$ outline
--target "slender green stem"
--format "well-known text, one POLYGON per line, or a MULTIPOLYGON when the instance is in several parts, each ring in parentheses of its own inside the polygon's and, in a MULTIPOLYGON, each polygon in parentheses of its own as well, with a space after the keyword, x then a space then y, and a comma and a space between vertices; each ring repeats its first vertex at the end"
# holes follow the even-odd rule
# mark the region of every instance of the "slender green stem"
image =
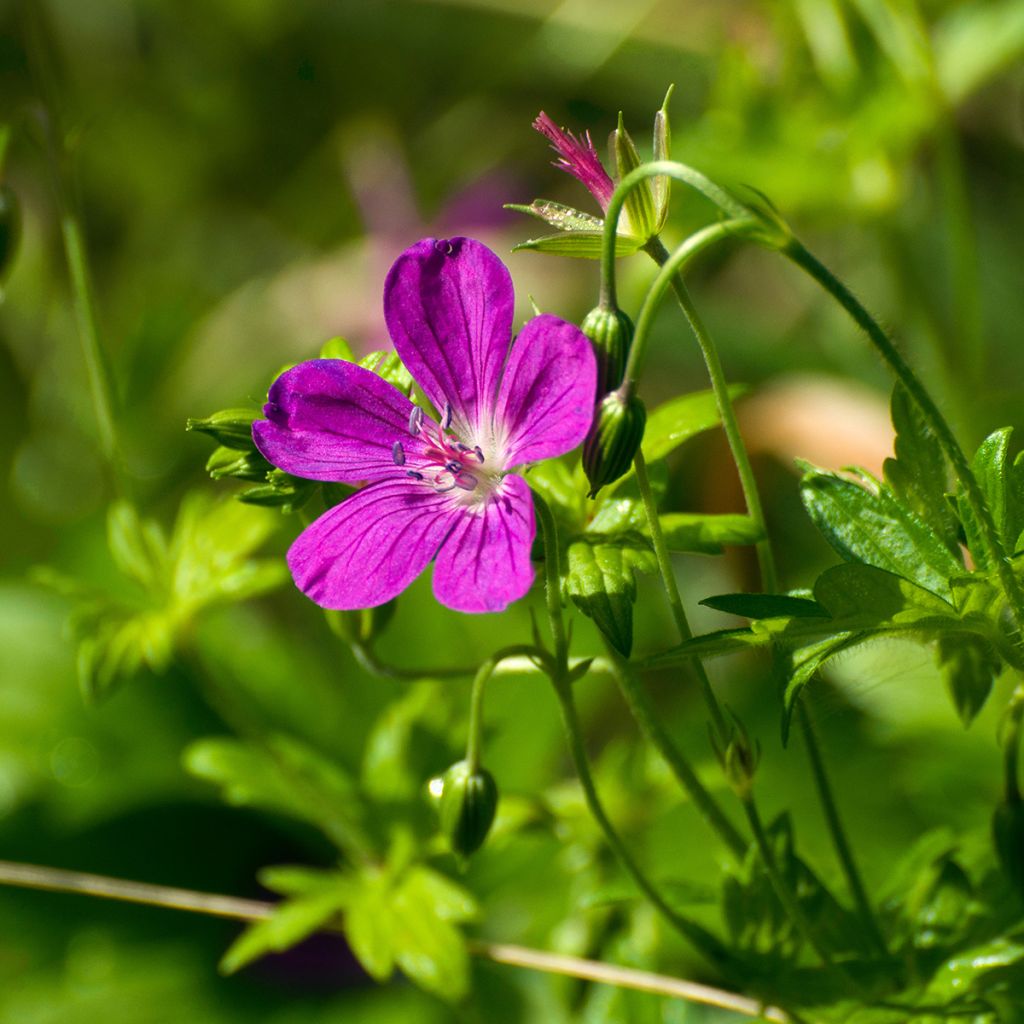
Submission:
POLYGON ((601 269, 601 304, 608 308, 614 308, 616 304, 615 275, 614 270, 617 227, 624 204, 630 191, 647 178, 665 176, 689 185, 709 199, 729 218, 746 218, 750 216, 751 210, 722 188, 695 169, 674 161, 653 161, 636 168, 624 177, 617 187, 606 210, 602 246, 601 269))
POLYGON ((847 287, 794 237, 780 251, 807 273, 835 298, 864 332, 920 410, 930 429, 935 435, 963 489, 964 496, 979 526, 985 551, 995 568, 1006 600, 1015 622, 1017 647, 1024 647, 1021 631, 1024 626, 1024 589, 1016 577, 987 503, 967 458, 947 422, 921 382, 883 329, 847 287))
MULTIPOLYGON (((681 268, 690 257, 685 243, 670 256, 658 238, 654 238, 648 245, 648 253, 663 267, 655 284, 664 279, 669 282, 697 340, 708 374, 731 453, 740 481, 748 513, 758 529, 760 537, 756 544, 756 549, 763 588, 769 593, 778 590, 777 574, 772 546, 768 535, 759 491, 748 453, 742 437, 726 379, 716 347, 700 317, 682 279, 681 268)), ((648 298, 654 294, 653 286, 648 298)), ((748 219, 746 225, 754 223, 748 219)))
MULTIPOLYGON (((638 450, 634 460, 636 480, 643 502, 659 569, 678 632, 683 643, 693 637, 681 598, 654 500, 642 451, 638 450)), ((730 730, 702 662, 697 658, 693 658, 690 663, 700 685, 703 697, 719 739, 724 743, 728 741, 730 730)))
MULTIPOLYGON (((473 955, 497 963, 578 978, 716 1007, 777 1024, 787 1024, 792 1019, 780 1009, 739 994, 697 983, 625 967, 508 944, 471 941, 469 948, 473 955)), ((276 907, 274 903, 131 881, 105 876, 0 860, 0 884, 18 888, 84 895, 160 908, 179 910, 253 923, 271 918, 276 907)))
POLYGON ((666 920, 714 965, 725 971, 731 962, 731 956, 725 946, 710 932, 672 908, 638 864, 608 817, 597 791, 590 769, 571 685, 562 677, 554 677, 552 681, 560 704, 571 755, 590 813, 601 829, 606 840, 638 887, 666 920))
POLYGON ((1002 737, 1004 757, 1004 800, 1009 804, 1022 802, 1019 775, 1019 763, 1022 726, 1024 719, 1024 684, 1016 689, 1008 707, 1006 723, 1002 737))
POLYGON ((836 965, 829 950, 818 939, 796 896, 779 868, 759 814, 752 800, 742 801, 764 866, 777 897, 802 937, 815 952, 825 966, 835 971, 846 983, 847 977, 836 965))
POLYGON ((815 732, 809 709, 804 700, 798 702, 798 712, 802 733, 816 786, 836 852, 865 929, 880 952, 888 956, 888 948, 881 928, 865 888, 841 819, 815 732))
POLYGON ((613 675, 630 709, 642 732, 658 751, 669 767, 673 775, 687 794, 704 819, 725 844, 737 861, 741 861, 746 854, 747 844, 714 797, 705 787, 694 769, 678 747, 674 744, 661 722, 644 687, 630 664, 609 649, 609 657, 613 675))

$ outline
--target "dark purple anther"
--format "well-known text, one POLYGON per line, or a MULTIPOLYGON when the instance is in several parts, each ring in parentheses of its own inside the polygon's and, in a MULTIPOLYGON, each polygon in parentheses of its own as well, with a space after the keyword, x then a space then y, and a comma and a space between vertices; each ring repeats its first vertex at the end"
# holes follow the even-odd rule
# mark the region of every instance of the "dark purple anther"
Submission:
POLYGON ((443 419, 443 429, 446 430, 450 429, 453 417, 453 410, 451 404, 446 402, 444 406, 443 419))
POLYGON ((445 469, 453 473, 458 473, 464 468, 461 462, 453 459, 445 464, 445 469))
POLYGON ((414 470, 407 470, 407 476, 418 481, 422 481, 424 478, 423 474, 414 470))
POLYGON ((416 435, 420 434, 423 416, 423 412, 422 408, 418 406, 414 406, 409 416, 408 427, 411 434, 416 435))
POLYGON ((478 460, 482 465, 485 461, 485 457, 483 452, 480 446, 476 446, 474 450, 478 460))
POLYGON ((400 440, 393 443, 392 452, 393 460, 396 466, 401 466, 405 464, 406 459, 404 449, 400 440))
POLYGON ((461 442, 456 442, 455 446, 457 450, 463 453, 467 453, 473 450, 467 445, 461 442))

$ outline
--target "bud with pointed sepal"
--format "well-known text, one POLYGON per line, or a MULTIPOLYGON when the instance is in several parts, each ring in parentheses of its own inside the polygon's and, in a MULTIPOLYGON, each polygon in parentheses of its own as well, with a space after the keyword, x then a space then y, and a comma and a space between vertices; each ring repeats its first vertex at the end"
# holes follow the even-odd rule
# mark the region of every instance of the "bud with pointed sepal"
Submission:
POLYGON ((615 391, 606 395, 597 406, 591 430, 584 442, 583 453, 583 466, 591 487, 589 497, 595 498, 600 488, 615 482, 627 472, 642 442, 646 420, 644 403, 634 394, 631 382, 627 381, 615 391))
MULTIPOLYGON (((440 778, 440 794, 437 803, 441 828, 455 853, 463 858, 470 855, 481 847, 493 823, 498 801, 497 785, 490 773, 481 767, 474 768, 468 761, 462 760, 451 766, 440 778)), ((431 793, 435 792, 437 787, 431 784, 431 793)))
POLYGON ((581 330, 592 342, 597 359, 598 371, 597 396, 604 396, 621 385, 628 356, 634 333, 634 326, 627 314, 617 308, 608 308, 600 304, 588 313, 581 324, 581 330))
POLYGON ((205 418, 189 418, 186 423, 186 430, 204 433, 214 438, 220 446, 240 451, 255 451, 255 445, 252 436, 252 423, 260 415, 259 411, 241 408, 233 408, 219 411, 205 418))
MULTIPOLYGON (((668 107, 674 88, 670 86, 661 107, 655 116, 653 134, 653 161, 667 161, 671 159, 671 133, 668 112, 668 107)), ((668 218, 671 184, 671 178, 667 176, 659 176, 650 180, 654 202, 656 230, 660 233, 668 218)))
MULTIPOLYGON (((624 208, 628 217, 630 233, 640 238, 645 242, 656 234, 658 229, 654 194, 649 180, 643 180, 635 185, 630 191, 625 201, 624 208)), ((626 176, 641 165, 642 161, 636 146, 625 127, 622 114, 620 111, 617 128, 611 133, 610 148, 617 168, 618 180, 620 184, 626 176)))

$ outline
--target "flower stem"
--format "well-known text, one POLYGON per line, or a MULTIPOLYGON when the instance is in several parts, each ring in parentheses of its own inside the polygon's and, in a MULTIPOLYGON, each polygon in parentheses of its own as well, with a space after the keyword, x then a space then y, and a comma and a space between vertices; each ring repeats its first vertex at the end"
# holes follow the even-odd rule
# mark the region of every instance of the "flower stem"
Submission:
MULTIPOLYGON (((778 1024, 787 1024, 792 1019, 781 1010, 739 994, 705 985, 634 969, 507 944, 472 942, 468 949, 476 956, 498 963, 584 979, 716 1007, 778 1024)), ((236 920, 256 922, 269 918, 276 908, 273 903, 130 881, 104 876, 0 860, 0 884, 42 891, 79 894, 161 908, 180 910, 236 920)))
POLYGON ((802 733, 816 786, 836 852, 865 929, 882 955, 888 955, 888 948, 881 928, 866 891, 842 822, 815 733, 810 713, 804 701, 797 701, 802 733))
POLYGON ((964 453, 946 420, 919 379, 883 329, 847 287, 794 237, 779 250, 829 292, 866 334, 883 359, 914 401, 940 445, 963 489, 964 496, 979 526, 986 552, 995 568, 1006 600, 1015 622, 1017 647, 1024 647, 1021 631, 1024 626, 1024 589, 1016 577, 983 493, 964 453))
POLYGON ((746 855, 747 844, 714 797, 705 787, 694 769, 677 746, 672 741, 659 719, 646 690, 640 682, 632 666, 609 649, 609 657, 613 675, 640 729, 666 762, 675 777, 705 820, 721 839, 738 862, 746 855))
MULTIPOLYGON (((650 300, 658 301, 669 283, 698 343, 715 397, 723 428, 740 481, 747 510, 759 533, 756 549, 763 589, 770 593, 778 590, 777 572, 770 540, 768 536, 760 495, 750 460, 740 429, 716 346, 699 315, 681 276, 681 269, 691 257, 691 251, 684 242, 671 256, 657 237, 648 242, 647 251, 662 268, 645 301, 644 312, 650 300)), ((739 222, 725 222, 692 236, 709 235, 709 241, 716 241, 725 234, 721 229, 732 223, 734 227, 731 233, 735 234, 738 227, 755 224, 751 219, 739 222), (715 228, 719 229, 714 235, 710 232, 715 228)))
POLYGON ((1007 804, 1019 804, 1022 800, 1019 778, 1019 757, 1022 729, 1024 721, 1024 684, 1018 686, 1011 698, 1007 711, 1006 723, 1002 736, 1004 759, 1004 799, 1007 804))
POLYGON ((568 668, 568 642, 562 610, 560 556, 558 545, 557 527, 547 502, 538 492, 534 490, 533 494, 535 507, 541 527, 544 549, 545 593, 547 611, 554 649, 555 670, 557 675, 564 676, 568 668))

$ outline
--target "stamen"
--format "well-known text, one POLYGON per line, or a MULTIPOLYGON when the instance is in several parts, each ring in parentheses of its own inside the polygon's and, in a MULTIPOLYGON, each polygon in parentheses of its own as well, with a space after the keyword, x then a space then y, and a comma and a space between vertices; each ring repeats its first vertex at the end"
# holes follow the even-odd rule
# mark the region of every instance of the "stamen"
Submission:
POLYGON ((411 434, 415 436, 419 434, 421 430, 421 426, 423 418, 423 412, 422 408, 418 406, 414 406, 410 414, 408 424, 408 428, 411 434))
POLYGON ((396 466, 400 466, 404 465, 406 460, 403 446, 400 441, 396 441, 393 445, 392 450, 393 461, 396 466))
POLYGON ((406 475, 411 478, 420 481, 422 481, 424 478, 423 474, 414 470, 408 470, 406 475))
POLYGON ((468 453, 474 450, 469 446, 461 442, 456 441, 455 446, 457 450, 463 453, 468 453))
POLYGON ((485 457, 483 452, 480 446, 476 446, 474 450, 478 460, 482 465, 485 461, 485 457))
POLYGON ((453 460, 445 463, 445 469, 453 473, 459 473, 463 468, 463 464, 459 461, 453 460))
POLYGON ((455 485, 464 490, 471 491, 477 486, 477 480, 471 473, 462 472, 455 475, 455 485))
POLYGON ((442 425, 444 430, 448 430, 451 426, 453 415, 453 410, 450 403, 446 402, 444 406, 443 415, 443 421, 442 425))

